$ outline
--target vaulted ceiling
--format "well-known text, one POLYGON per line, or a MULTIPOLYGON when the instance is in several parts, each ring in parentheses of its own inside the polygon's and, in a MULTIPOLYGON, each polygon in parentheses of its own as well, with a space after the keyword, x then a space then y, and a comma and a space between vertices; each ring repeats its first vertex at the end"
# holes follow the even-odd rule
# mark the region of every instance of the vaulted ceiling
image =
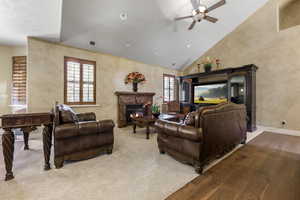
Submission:
POLYGON ((48 40, 55 41, 59 41, 61 29, 62 0, 0 0, 0 45, 25 45, 27 36, 32 36, 37 37, 48 40))
MULTIPOLYGON (((94 50, 139 61, 144 63, 179 69, 189 65, 225 36, 232 31, 248 17, 269 0, 228 0, 225 5, 211 12, 210 15, 220 20, 215 24, 205 21, 198 23, 192 31, 187 30, 192 21, 191 19, 174 22, 174 17, 191 15, 192 6, 190 0, 85 0, 8 0, 0 0, 0 22, 2 29, 0 32, 0 44, 24 44, 26 40, 26 36, 33 36, 53 41, 59 41, 65 44, 81 48, 94 50), (127 20, 121 20, 120 14, 126 14, 127 20), (89 44, 90 41, 95 41, 95 47, 89 44)), ((220 0, 202 0, 201 2, 209 6, 220 0)))

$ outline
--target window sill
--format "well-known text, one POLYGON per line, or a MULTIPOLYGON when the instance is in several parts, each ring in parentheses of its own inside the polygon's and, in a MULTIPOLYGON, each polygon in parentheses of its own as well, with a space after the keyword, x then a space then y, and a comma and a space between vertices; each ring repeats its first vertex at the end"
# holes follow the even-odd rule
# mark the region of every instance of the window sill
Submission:
POLYGON ((94 107, 99 107, 101 106, 97 104, 91 105, 87 105, 89 104, 85 105, 68 105, 72 108, 81 108, 94 107))
POLYGON ((12 104, 8 106, 10 107, 14 107, 27 108, 27 105, 22 105, 16 104, 12 104))

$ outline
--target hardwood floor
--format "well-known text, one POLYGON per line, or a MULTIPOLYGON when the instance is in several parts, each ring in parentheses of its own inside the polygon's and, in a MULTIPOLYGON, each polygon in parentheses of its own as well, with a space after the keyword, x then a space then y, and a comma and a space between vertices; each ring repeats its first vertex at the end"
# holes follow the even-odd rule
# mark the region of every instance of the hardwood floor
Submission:
POLYGON ((223 161, 192 181, 182 188, 167 198, 167 200, 255 200, 300 200, 300 137, 289 136, 270 133, 263 133, 223 161))

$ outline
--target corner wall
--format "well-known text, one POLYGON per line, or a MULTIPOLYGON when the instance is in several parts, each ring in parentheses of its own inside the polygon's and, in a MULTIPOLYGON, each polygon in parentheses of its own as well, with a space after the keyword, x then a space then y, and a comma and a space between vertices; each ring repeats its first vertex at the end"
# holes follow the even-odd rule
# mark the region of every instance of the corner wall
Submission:
POLYGON ((15 56, 24 56, 28 53, 26 47, 6 46, 0 46, 0 115, 5 114, 11 113, 12 111, 11 106, 10 108, 11 98, 11 91, 12 71, 12 57, 15 56))
POLYGON ((195 63, 184 70, 184 74, 188 74, 197 72, 197 63, 200 63, 203 58, 207 56, 220 58, 224 67, 236 67, 252 63, 258 66, 257 77, 257 123, 261 125, 280 128, 282 120, 286 120, 288 129, 300 130, 300 123, 299 119, 300 105, 299 101, 300 97, 300 26, 298 26, 278 32, 278 6, 280 2, 277 0, 270 0, 267 4, 250 17, 234 31, 228 35, 196 61, 195 63))
POLYGON ((117 98, 114 94, 115 91, 132 91, 132 85, 125 85, 124 80, 126 75, 131 72, 136 71, 143 73, 147 80, 145 84, 139 84, 139 91, 146 92, 155 92, 154 102, 161 103, 159 96, 162 96, 163 82, 163 75, 164 73, 177 75, 178 71, 156 66, 149 65, 118 57, 66 46, 39 40, 32 38, 28 38, 28 87, 29 101, 28 108, 29 112, 48 112, 53 106, 56 101, 63 103, 64 88, 64 56, 67 56, 96 61, 97 63, 96 72, 97 70, 96 88, 97 106, 93 107, 80 107, 74 108, 76 112, 95 112, 98 119, 112 119, 116 122, 117 114, 117 98))

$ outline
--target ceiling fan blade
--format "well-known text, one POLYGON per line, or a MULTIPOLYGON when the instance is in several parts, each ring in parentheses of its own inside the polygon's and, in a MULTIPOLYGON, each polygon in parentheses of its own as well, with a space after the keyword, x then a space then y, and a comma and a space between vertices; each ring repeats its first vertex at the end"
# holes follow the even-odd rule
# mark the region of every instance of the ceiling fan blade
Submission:
POLYGON ((196 23, 196 21, 194 20, 188 29, 188 30, 192 30, 194 27, 196 23))
POLYGON ((194 17, 191 15, 190 16, 180 17, 175 18, 176 21, 179 20, 190 18, 194 17))
POLYGON ((218 19, 213 17, 207 16, 205 16, 204 19, 209 21, 213 23, 215 23, 219 20, 218 19))
POLYGON ((225 4, 226 2, 226 0, 222 0, 217 3, 213 5, 206 10, 206 14, 207 13, 225 4))
POLYGON ((200 5, 200 0, 191 0, 191 3, 194 9, 198 9, 200 5))

